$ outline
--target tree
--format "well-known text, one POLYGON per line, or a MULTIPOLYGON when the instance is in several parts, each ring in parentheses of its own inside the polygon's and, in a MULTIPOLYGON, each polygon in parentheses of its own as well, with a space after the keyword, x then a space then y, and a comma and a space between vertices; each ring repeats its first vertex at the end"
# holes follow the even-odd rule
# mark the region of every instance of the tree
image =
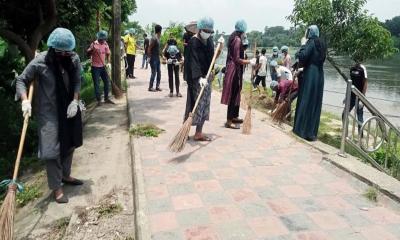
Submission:
POLYGON ((390 33, 381 25, 377 19, 371 15, 366 10, 362 10, 367 0, 295 0, 295 5, 292 13, 288 18, 295 26, 299 26, 304 29, 308 26, 314 24, 319 27, 321 34, 321 38, 325 40, 328 46, 327 59, 343 77, 347 81, 347 76, 343 73, 334 60, 334 56, 346 56, 355 61, 362 62, 368 59, 379 59, 388 57, 398 50, 394 46, 390 33))
POLYGON ((396 16, 390 20, 386 20, 384 24, 386 28, 390 31, 393 36, 400 37, 400 16, 396 16))
POLYGON ((172 22, 170 24, 165 30, 161 36, 161 45, 162 47, 166 45, 167 42, 171 35, 175 40, 176 40, 178 44, 177 46, 180 51, 183 52, 183 39, 182 39, 184 31, 184 26, 182 23, 178 23, 172 22))

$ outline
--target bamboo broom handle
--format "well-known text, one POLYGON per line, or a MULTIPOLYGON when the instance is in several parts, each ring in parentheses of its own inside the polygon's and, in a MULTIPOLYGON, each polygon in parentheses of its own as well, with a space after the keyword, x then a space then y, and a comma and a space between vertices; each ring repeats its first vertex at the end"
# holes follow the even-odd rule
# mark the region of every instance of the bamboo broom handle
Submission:
MULTIPOLYGON (((19 146, 16 160, 14 170, 13 177, 13 181, 16 181, 17 179, 20 163, 21 158, 25 140, 27 130, 29 121, 29 116, 25 114, 24 121, 21 136, 19 146)), ((31 103, 32 101, 34 89, 34 80, 29 87, 28 99, 31 103)))
MULTIPOLYGON (((214 53, 212 60, 212 61, 209 68, 207 73, 206 77, 207 81, 210 75, 216 60, 217 55, 221 47, 221 43, 218 43, 216 50, 214 53)), ((198 96, 194 107, 191 113, 193 114, 195 112, 200 100, 205 88, 205 86, 203 86, 198 96)))

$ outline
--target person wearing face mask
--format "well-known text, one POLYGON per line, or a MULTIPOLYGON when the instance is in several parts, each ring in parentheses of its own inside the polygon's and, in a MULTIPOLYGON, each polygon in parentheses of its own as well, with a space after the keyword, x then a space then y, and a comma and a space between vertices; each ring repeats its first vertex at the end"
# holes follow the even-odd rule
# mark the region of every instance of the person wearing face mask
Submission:
POLYGON ((83 182, 71 176, 71 168, 74 149, 82 145, 82 122, 80 110, 84 107, 79 103, 79 96, 81 84, 80 73, 80 63, 79 56, 73 50, 75 47, 75 39, 70 30, 63 28, 56 28, 50 35, 47 41, 48 51, 40 53, 29 63, 22 73, 16 80, 16 98, 22 99, 22 109, 23 115, 31 115, 31 104, 27 96, 27 90, 33 79, 36 79, 37 88, 35 88, 36 106, 36 118, 38 125, 39 147, 38 155, 40 159, 46 162, 48 185, 53 192, 56 203, 67 203, 68 199, 63 191, 62 184, 77 185, 82 185, 83 182))
POLYGON ((271 81, 277 81, 276 71, 275 73, 273 70, 274 67, 269 64, 274 61, 277 62, 279 61, 279 48, 276 46, 275 45, 272 49, 272 54, 268 59, 268 64, 270 67, 270 71, 271 81))
MULTIPOLYGON (((210 18, 203 18, 197 21, 197 25, 198 33, 191 38, 187 46, 184 65, 185 70, 184 72, 188 87, 187 88, 187 99, 184 120, 186 120, 193 109, 198 96, 203 86, 204 87, 204 91, 194 115, 192 125, 197 127, 194 137, 194 141, 211 141, 211 138, 203 134, 203 126, 205 122, 209 120, 211 97, 211 84, 209 84, 214 77, 212 73, 208 79, 205 78, 212 61, 214 53, 214 44, 211 35, 214 31, 214 21, 210 18)), ((217 41, 223 45, 224 40, 221 38, 217 41)))
POLYGON ((316 25, 312 25, 307 29, 306 38, 301 41, 302 45, 300 49, 296 54, 296 56, 299 60, 299 64, 304 67, 303 74, 303 80, 299 87, 299 91, 295 115, 293 132, 300 137, 309 141, 315 141, 317 137, 320 120, 320 117, 322 105, 324 84, 324 73, 323 66, 326 56, 327 49, 325 44, 319 37, 319 30, 316 25))
POLYGON ((223 88, 221 100, 222 104, 228 105, 227 114, 227 121, 225 124, 226 128, 238 129, 240 128, 239 124, 243 123, 243 120, 239 118, 239 110, 240 104, 243 75, 243 65, 250 64, 250 60, 245 60, 243 43, 247 41, 246 35, 247 25, 244 20, 238 20, 235 25, 235 30, 229 38, 228 43, 228 49, 226 65, 226 71, 223 84, 223 88))
POLYGON ((91 70, 97 104, 99 106, 101 105, 101 101, 100 86, 99 81, 101 77, 104 85, 104 102, 107 103, 114 104, 109 98, 109 92, 110 80, 107 72, 106 67, 111 69, 110 58, 110 49, 106 41, 108 33, 103 30, 97 33, 97 40, 93 42, 87 50, 87 52, 91 57, 91 63, 92 65, 91 70), (107 67, 106 65, 106 59, 107 61, 107 67))

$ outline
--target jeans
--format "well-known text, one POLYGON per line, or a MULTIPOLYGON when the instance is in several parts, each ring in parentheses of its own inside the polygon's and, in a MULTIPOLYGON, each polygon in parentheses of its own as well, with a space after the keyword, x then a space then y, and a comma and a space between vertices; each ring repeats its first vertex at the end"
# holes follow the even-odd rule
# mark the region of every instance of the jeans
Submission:
POLYGON ((143 69, 146 64, 146 70, 148 67, 147 54, 143 54, 142 63, 141 69, 142 67, 143 69))
POLYGON ((135 55, 127 54, 127 59, 128 67, 126 71, 126 75, 129 76, 133 77, 134 73, 134 67, 135 59, 135 55))
POLYGON ((176 93, 179 93, 179 87, 180 83, 179 76, 179 66, 172 64, 168 64, 168 75, 169 85, 170 93, 173 93, 173 84, 174 86, 173 76, 175 73, 175 81, 176 93))
POLYGON ((94 87, 96 99, 99 103, 101 100, 101 96, 99 88, 100 87, 99 83, 100 77, 103 81, 104 85, 104 99, 106 100, 108 99, 109 89, 109 77, 105 67, 96 67, 92 66, 91 72, 94 85, 94 87))
POLYGON ((149 88, 149 89, 154 87, 153 86, 155 78, 156 78, 156 88, 159 88, 160 84, 161 77, 160 60, 158 59, 151 59, 150 62, 151 72, 149 88), (156 77, 157 75, 157 79, 156 77))

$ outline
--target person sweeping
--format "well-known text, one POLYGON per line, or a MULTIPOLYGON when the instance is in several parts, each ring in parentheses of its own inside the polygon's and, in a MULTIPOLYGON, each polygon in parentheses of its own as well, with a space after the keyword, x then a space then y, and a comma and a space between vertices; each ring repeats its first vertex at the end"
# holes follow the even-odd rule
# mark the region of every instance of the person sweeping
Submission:
POLYGON ((81 112, 82 106, 79 101, 79 96, 81 84, 80 73, 80 63, 79 56, 73 50, 75 47, 75 38, 70 30, 63 28, 57 28, 50 35, 47 42, 49 50, 41 53, 34 59, 30 62, 21 75, 16 78, 16 87, 17 97, 21 98, 23 115, 31 115, 31 103, 27 96, 27 89, 33 79, 37 79, 38 88, 36 91, 36 119, 38 124, 39 146, 38 157, 46 163, 47 176, 49 188, 53 191, 55 201, 58 203, 67 203, 68 199, 63 190, 62 184, 75 185, 83 185, 82 181, 71 176, 71 168, 74 150, 82 145, 82 125, 81 112))
POLYGON ((250 64, 250 60, 245 60, 244 52, 243 41, 246 37, 247 23, 243 20, 238 20, 235 25, 235 31, 231 35, 228 41, 228 51, 226 65, 226 71, 224 79, 221 101, 222 104, 228 105, 227 114, 227 121, 225 124, 226 128, 236 129, 240 129, 239 124, 243 123, 243 120, 239 118, 239 113, 241 94, 242 85, 243 79, 243 65, 250 64))

